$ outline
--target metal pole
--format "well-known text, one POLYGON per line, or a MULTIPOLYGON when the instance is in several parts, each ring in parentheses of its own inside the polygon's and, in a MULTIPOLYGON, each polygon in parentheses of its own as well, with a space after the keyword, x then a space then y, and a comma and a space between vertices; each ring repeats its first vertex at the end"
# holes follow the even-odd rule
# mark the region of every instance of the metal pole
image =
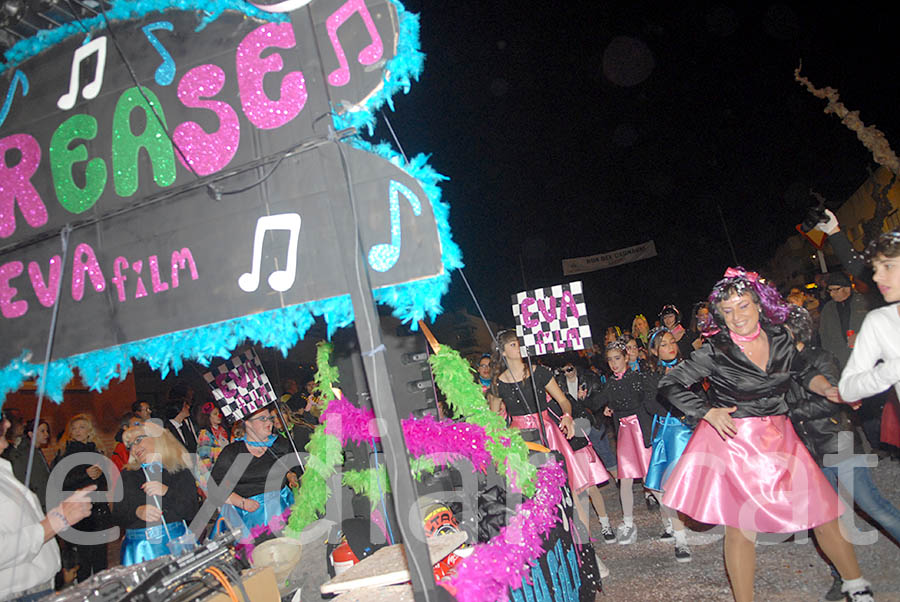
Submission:
POLYGON ((335 226, 341 238, 335 248, 340 255, 353 307, 355 328, 359 343, 366 379, 378 421, 386 467, 391 486, 398 525, 404 545, 415 599, 419 601, 436 602, 443 599, 450 599, 447 591, 436 586, 427 544, 399 416, 393 396, 380 327, 368 274, 368 269, 359 233, 352 177, 341 143, 337 141, 320 149, 323 160, 339 162, 343 166, 345 182, 328 181, 328 190, 331 197, 330 207, 335 226))
POLYGON ((720 218, 727 241, 732 255, 733 261, 733 265, 737 266, 739 264, 729 231, 720 204, 716 201, 716 207, 719 214, 720 218))

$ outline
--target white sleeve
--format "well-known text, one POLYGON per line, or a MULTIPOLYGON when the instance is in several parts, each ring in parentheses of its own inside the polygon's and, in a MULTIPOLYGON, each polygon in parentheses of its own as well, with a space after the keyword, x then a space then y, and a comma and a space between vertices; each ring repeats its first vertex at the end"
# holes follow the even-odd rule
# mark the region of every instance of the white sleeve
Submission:
POLYGON ((44 528, 39 522, 19 528, 17 523, 21 515, 17 513, 13 516, 3 518, 10 521, 0 531, 0 539, 6 543, 0 547, 0 570, 9 569, 19 564, 29 563, 40 551, 44 543, 44 528))
POLYGON ((891 332, 890 324, 885 324, 881 312, 871 312, 865 319, 856 338, 855 345, 847 364, 841 375, 839 386, 841 397, 848 402, 853 402, 885 391, 900 380, 900 359, 888 359, 881 338, 898 334, 891 332), (885 360, 881 363, 876 365, 877 360, 885 360))

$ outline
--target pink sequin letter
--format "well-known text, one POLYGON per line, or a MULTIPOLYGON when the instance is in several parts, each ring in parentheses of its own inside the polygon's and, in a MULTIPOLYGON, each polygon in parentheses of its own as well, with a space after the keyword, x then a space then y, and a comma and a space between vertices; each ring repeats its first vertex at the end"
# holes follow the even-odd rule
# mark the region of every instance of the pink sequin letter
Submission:
POLYGON ((189 266, 192 280, 198 280, 198 271, 191 252, 189 248, 184 248, 179 251, 173 251, 171 258, 171 285, 173 289, 178 288, 179 284, 179 276, 178 272, 179 268, 183 270, 189 266))
MULTIPOLYGON (((178 98, 186 107, 207 109, 215 113, 219 120, 220 126, 217 131, 207 134, 197 122, 188 121, 177 126, 174 131, 173 138, 178 147, 182 149, 192 168, 201 176, 212 174, 224 168, 234 156, 239 146, 240 134, 239 120, 235 110, 225 102, 200 99, 213 97, 222 90, 226 77, 224 71, 218 66, 211 64, 203 64, 192 69, 183 76, 178 85, 178 98)), ((181 155, 177 155, 182 164, 188 167, 181 155)))
POLYGON ((236 55, 236 64, 238 84, 243 110, 248 119, 259 129, 272 129, 280 127, 295 118, 303 108, 307 99, 304 75, 298 70, 285 75, 280 88, 281 96, 280 100, 272 100, 266 94, 263 87, 263 79, 267 73, 280 71, 283 67, 283 61, 280 54, 272 53, 264 59, 260 58, 261 53, 269 47, 292 48, 296 44, 291 23, 271 23, 262 26, 251 32, 239 44, 236 55))
POLYGON ((23 263, 18 261, 13 261, 0 266, 0 311, 4 318, 16 318, 25 314, 28 309, 28 304, 25 300, 13 301, 18 291, 19 290, 10 284, 10 280, 22 274, 24 267, 23 263))
POLYGON ((98 292, 104 291, 106 286, 106 282, 93 249, 86 243, 80 243, 76 249, 73 258, 72 295, 74 301, 81 301, 84 294, 85 278, 86 274, 90 279, 94 289, 98 292))
POLYGON ((119 302, 124 302, 126 299, 124 284, 128 277, 122 272, 129 267, 129 262, 124 256, 115 257, 113 264, 113 275, 111 279, 117 290, 118 298, 119 302))
POLYGON ((16 134, 0 139, 0 238, 5 238, 14 234, 16 227, 15 206, 17 201, 27 223, 34 229, 47 224, 48 214, 46 207, 31 180, 40 163, 41 155, 40 147, 35 138, 27 134, 16 134), (20 153, 21 157, 17 165, 13 166, 6 165, 5 156, 10 149, 17 149, 20 153))
POLYGON ((30 262, 28 266, 28 271, 33 289, 41 305, 48 308, 53 306, 60 282, 61 270, 61 256, 55 255, 49 260, 49 272, 48 277, 49 283, 45 283, 40 265, 34 261, 30 262))
POLYGON ((527 297, 520 302, 520 313, 525 327, 532 328, 540 323, 539 321, 533 317, 535 312, 527 308, 535 304, 535 299, 527 297))
MULTIPOLYGON (((168 283, 161 281, 160 277, 158 257, 152 254, 149 258, 149 264, 150 268, 152 289, 155 294, 166 291, 169 287, 168 283)), ((197 271, 195 267, 193 271, 197 271)))

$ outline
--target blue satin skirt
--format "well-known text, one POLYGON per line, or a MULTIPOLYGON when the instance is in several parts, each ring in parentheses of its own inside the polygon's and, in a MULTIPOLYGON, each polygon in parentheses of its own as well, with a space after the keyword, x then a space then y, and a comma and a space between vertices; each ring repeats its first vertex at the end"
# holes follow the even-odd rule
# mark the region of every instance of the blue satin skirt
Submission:
POLYGON ((294 498, 292 490, 287 486, 278 491, 266 492, 247 498, 259 502, 259 508, 253 512, 249 512, 227 503, 222 506, 221 515, 232 529, 241 528, 244 532, 244 536, 248 535, 251 529, 258 526, 266 525, 275 517, 280 515, 293 504, 294 498))
POLYGON ((180 540, 188 532, 183 522, 166 523, 165 527, 161 524, 143 529, 127 529, 121 548, 121 564, 127 566, 151 560, 167 554, 177 555, 193 547, 180 540))
POLYGON ((663 486, 685 449, 693 433, 692 429, 677 418, 669 416, 665 417, 654 416, 654 427, 656 432, 651 444, 652 452, 648 470, 644 482, 644 486, 652 490, 663 491, 663 486))

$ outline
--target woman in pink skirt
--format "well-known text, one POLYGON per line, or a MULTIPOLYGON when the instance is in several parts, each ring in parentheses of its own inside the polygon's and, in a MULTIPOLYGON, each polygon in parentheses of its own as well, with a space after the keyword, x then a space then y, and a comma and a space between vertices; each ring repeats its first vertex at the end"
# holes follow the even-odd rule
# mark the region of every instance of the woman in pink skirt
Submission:
POLYGON ((625 343, 619 340, 608 344, 606 352, 607 359, 612 375, 598 398, 599 406, 607 416, 612 416, 618 426, 616 446, 620 498, 623 514, 623 524, 618 528, 617 537, 619 544, 633 544, 637 539, 637 530, 633 520, 633 479, 642 479, 646 476, 652 451, 650 447, 651 415, 646 409, 643 399, 650 394, 646 376, 640 372, 629 370, 625 343))
MULTIPOLYGON (((488 394, 491 410, 499 413, 504 406, 512 426, 521 429, 526 440, 541 441, 541 422, 547 438, 547 446, 559 452, 564 457, 568 474, 570 487, 573 495, 587 490, 599 518, 606 519, 606 512, 602 496, 596 486, 609 480, 610 476, 590 445, 581 448, 578 452, 574 452, 569 441, 575 434, 571 403, 554 378, 552 372, 544 366, 535 366, 532 380, 528 365, 523 361, 515 331, 503 331, 497 334, 498 344, 492 359, 492 384, 488 394), (557 425, 548 412, 545 400, 547 395, 557 402, 563 413, 557 425), (535 401, 535 388, 541 404, 540 414, 535 401)), ((580 520, 587 526, 589 517, 585 505, 579 502, 574 504, 580 520)), ((601 577, 609 573, 598 559, 601 577)))
POLYGON ((709 342, 661 378, 659 391, 687 415, 702 419, 667 483, 663 503, 703 523, 725 525, 725 561, 735 600, 742 602, 754 599, 755 532, 790 533, 814 529, 819 545, 840 572, 848 598, 855 602, 873 601, 871 590, 861 574, 853 548, 841 535, 838 522, 841 507, 836 494, 796 434, 787 416, 786 394, 792 378, 798 378, 806 388, 837 403, 837 390, 821 375, 814 372, 799 358, 789 332, 782 326, 789 308, 774 288, 759 281, 758 275, 740 268, 729 268, 708 297, 716 320, 715 332, 705 332, 709 342), (709 402, 691 391, 690 387, 706 377, 710 383, 709 402))

